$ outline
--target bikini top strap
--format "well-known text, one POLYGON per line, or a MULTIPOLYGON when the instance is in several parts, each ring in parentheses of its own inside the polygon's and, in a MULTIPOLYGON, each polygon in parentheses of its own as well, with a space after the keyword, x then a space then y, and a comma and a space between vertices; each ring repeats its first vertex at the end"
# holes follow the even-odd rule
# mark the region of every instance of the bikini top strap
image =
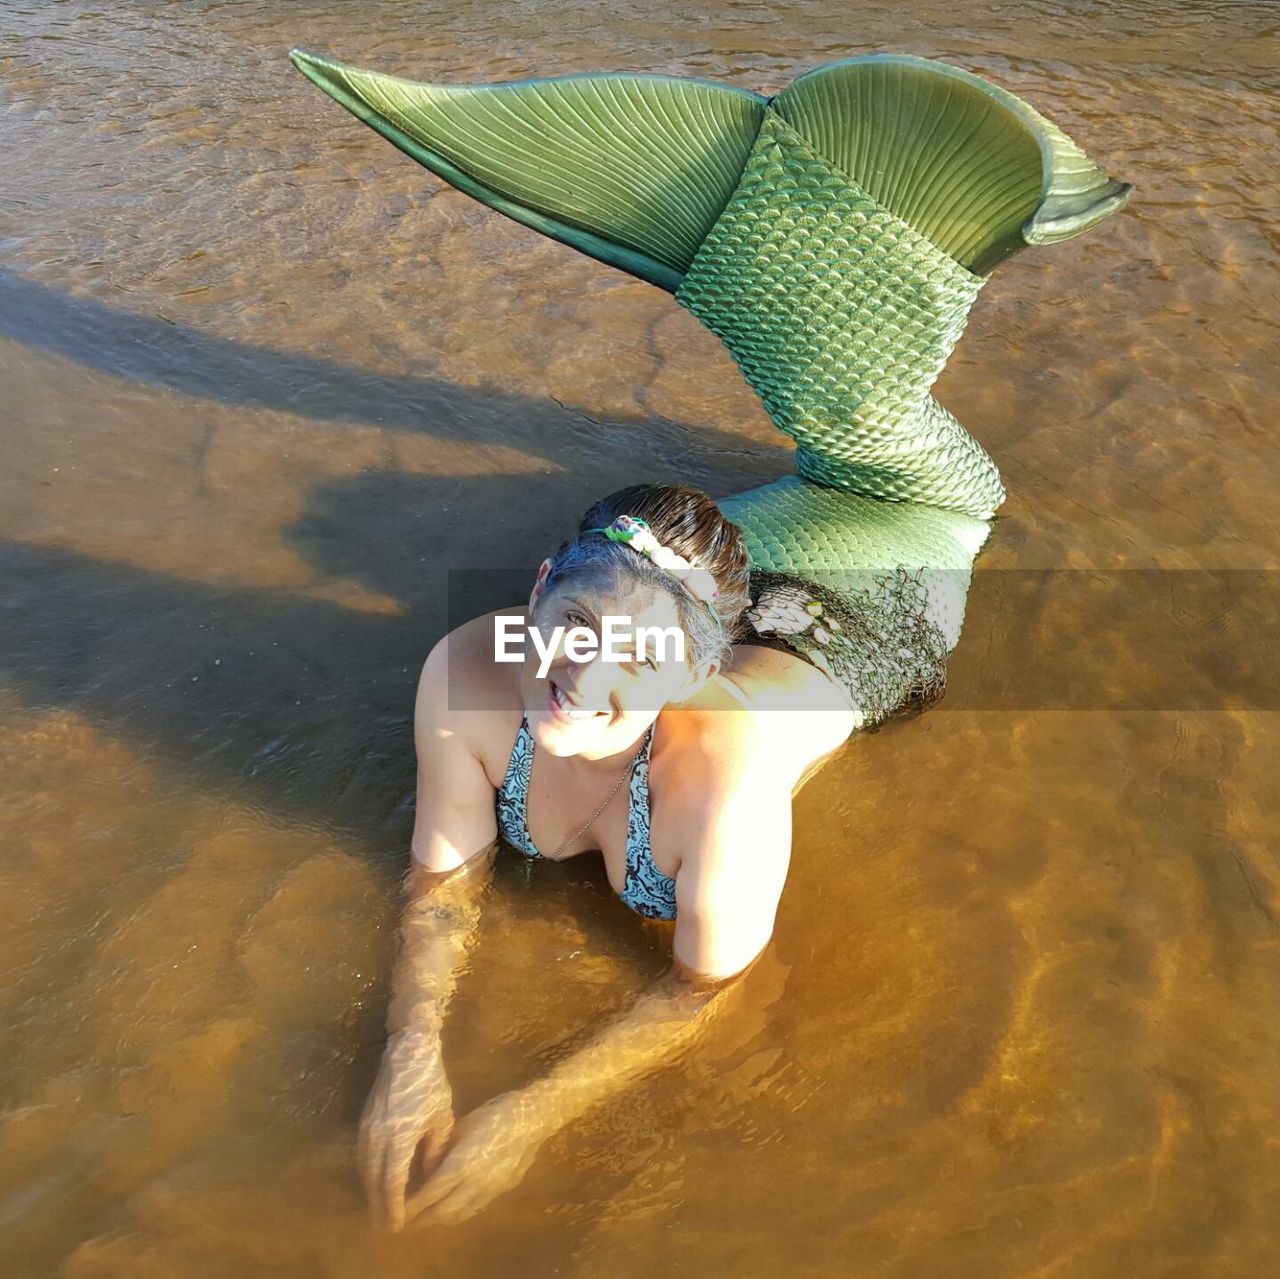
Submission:
MULTIPOLYGON (((651 724, 646 731, 643 747, 636 764, 632 770, 628 788, 633 804, 638 798, 647 812, 649 804, 649 786, 648 782, 650 758, 655 725, 651 724)), ((629 821, 629 837, 631 825, 629 821)))
POLYGON ((523 804, 527 795, 519 786, 518 769, 522 745, 526 747, 526 753, 533 747, 527 724, 527 713, 522 718, 521 724, 513 743, 513 747, 499 792, 499 797, 506 797, 514 791, 516 800, 523 804))

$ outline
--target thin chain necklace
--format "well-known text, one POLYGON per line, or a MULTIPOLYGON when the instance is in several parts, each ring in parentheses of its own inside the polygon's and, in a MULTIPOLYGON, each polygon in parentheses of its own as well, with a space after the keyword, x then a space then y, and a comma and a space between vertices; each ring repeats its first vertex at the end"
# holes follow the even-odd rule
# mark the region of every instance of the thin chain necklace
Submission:
POLYGON ((549 860, 558 860, 563 852, 592 825, 603 812, 634 768, 645 748, 653 729, 651 725, 637 750, 607 796, 587 821, 563 842, 549 860))

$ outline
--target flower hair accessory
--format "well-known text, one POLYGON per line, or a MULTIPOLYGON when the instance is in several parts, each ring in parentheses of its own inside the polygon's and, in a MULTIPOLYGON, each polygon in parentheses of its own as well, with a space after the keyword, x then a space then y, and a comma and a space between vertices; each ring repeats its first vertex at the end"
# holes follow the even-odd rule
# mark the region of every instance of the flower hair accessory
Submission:
POLYGON ((705 568, 697 567, 659 541, 647 522, 640 518, 624 514, 616 517, 609 526, 584 530, 582 534, 595 532, 604 534, 609 540, 622 543, 648 558, 663 569, 676 573, 687 589, 706 606, 719 621, 715 606, 719 591, 714 575, 705 568))

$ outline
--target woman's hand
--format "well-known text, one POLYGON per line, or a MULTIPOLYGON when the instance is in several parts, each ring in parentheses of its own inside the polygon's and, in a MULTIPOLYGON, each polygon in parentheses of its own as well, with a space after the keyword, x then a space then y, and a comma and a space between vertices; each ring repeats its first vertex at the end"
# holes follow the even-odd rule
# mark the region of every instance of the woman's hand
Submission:
POLYGON ((407 1216, 432 1224, 462 1222, 523 1179, 539 1148, 557 1127, 527 1093, 508 1092, 476 1108, 456 1124, 452 1142, 438 1168, 426 1183, 409 1198, 407 1216))
POLYGON ((454 1127, 452 1092, 443 1067, 438 1030, 431 1027, 410 1027, 390 1035, 377 1078, 362 1115, 359 1136, 359 1163, 366 1194, 375 1214, 394 1231, 402 1228, 406 1219, 406 1199, 410 1178, 416 1171, 429 1171, 444 1150, 454 1127))

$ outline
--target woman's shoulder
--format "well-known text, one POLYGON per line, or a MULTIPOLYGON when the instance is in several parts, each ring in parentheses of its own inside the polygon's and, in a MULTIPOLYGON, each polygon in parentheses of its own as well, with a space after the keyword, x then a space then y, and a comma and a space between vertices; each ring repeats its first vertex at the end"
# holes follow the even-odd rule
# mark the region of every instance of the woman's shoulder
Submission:
POLYGON ((435 643, 427 658, 427 667, 435 678, 447 682, 453 704, 460 709, 505 710, 504 694, 513 707, 519 703, 519 687, 518 664, 498 661, 496 647, 501 641, 500 620, 518 618, 523 626, 525 612, 521 608, 495 609, 470 620, 448 632, 435 643))
POLYGON ((820 669, 797 655, 782 648, 743 643, 734 646, 731 657, 720 674, 744 691, 752 709, 771 712, 824 713, 832 722, 838 718, 856 719, 846 694, 820 669))
POLYGON ((687 721, 698 728, 699 746, 713 768, 722 775, 748 777, 755 771, 770 770, 782 776, 794 769, 797 777, 812 763, 848 739, 858 725, 858 715, 824 673, 791 654, 763 647, 738 646, 724 668, 685 707, 687 721))
POLYGON ((419 683, 418 716, 430 705, 435 716, 444 720, 436 726, 455 734, 483 764, 491 782, 505 764, 502 752, 508 752, 522 712, 518 665, 495 660, 495 637, 498 617, 524 617, 520 608, 492 610, 449 631, 435 643, 424 662, 419 683))
POLYGON ((774 859, 766 849, 775 844, 778 857, 788 852, 792 797, 819 765, 846 741, 856 726, 856 716, 808 687, 807 663, 767 649, 748 650, 743 660, 730 663, 692 700, 671 712, 671 728, 664 734, 660 726, 657 741, 667 743, 656 763, 660 796, 653 821, 665 846, 668 839, 680 847, 682 868, 701 861, 704 850, 747 839, 767 863, 774 859))
POLYGON ((681 826, 693 812, 702 812, 720 803, 741 801, 744 797, 776 790, 780 796, 788 793, 783 780, 792 767, 801 768, 799 738, 790 727, 779 724, 777 717, 748 704, 744 697, 735 697, 722 686, 723 676, 716 676, 694 700, 662 713, 670 727, 659 726, 655 759, 665 812, 675 817, 681 826))
MULTIPOLYGON (((679 733, 669 733, 659 798, 652 815, 655 844, 675 852, 677 887, 677 929, 682 919, 687 933, 692 916, 697 928, 723 940, 740 935, 748 921, 772 914, 790 858, 792 753, 759 717, 726 698, 727 706, 673 713, 680 723, 679 733)), ((690 955, 706 947, 700 945, 686 951, 690 955)))

